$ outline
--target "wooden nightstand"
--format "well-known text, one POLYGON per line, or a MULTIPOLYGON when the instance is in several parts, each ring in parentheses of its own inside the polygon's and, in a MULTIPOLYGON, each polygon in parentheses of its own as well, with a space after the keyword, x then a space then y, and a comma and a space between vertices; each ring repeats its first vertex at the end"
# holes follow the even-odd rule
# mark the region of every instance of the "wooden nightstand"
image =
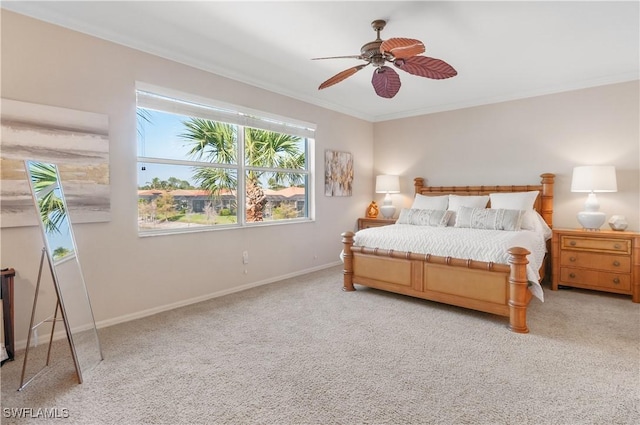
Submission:
POLYGON ((557 290, 559 285, 631 295, 634 303, 640 303, 640 233, 602 230, 596 231, 554 229, 552 240, 552 289, 557 290))
POLYGON ((390 225, 395 224, 396 219, 372 218, 358 218, 357 228, 360 230, 373 227, 378 227, 390 225))

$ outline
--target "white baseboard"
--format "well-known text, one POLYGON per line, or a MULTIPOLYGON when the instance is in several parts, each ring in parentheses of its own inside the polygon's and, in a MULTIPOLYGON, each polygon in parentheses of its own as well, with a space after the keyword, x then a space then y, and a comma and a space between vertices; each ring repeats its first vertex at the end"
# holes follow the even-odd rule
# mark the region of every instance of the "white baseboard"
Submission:
MULTIPOLYGON (((300 271, 267 279, 212 293, 149 309, 96 322, 96 327, 100 329, 138 319, 204 301, 238 292, 271 283, 277 282, 313 272, 336 266, 342 264, 341 260, 336 262, 300 271)), ((63 326, 62 329, 54 333, 54 341, 67 337, 63 326)), ((26 347, 26 338, 15 343, 16 350, 24 350, 26 347)), ((44 339, 48 341, 49 335, 44 339)), ((44 337, 41 334, 40 339, 44 337)))

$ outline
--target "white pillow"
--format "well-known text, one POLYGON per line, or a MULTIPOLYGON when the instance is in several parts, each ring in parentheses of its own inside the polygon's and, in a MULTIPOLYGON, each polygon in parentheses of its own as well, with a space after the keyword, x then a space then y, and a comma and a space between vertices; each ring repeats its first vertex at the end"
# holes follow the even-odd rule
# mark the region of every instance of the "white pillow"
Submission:
POLYGON ((539 215, 537 211, 532 209, 530 210, 525 210, 523 215, 522 230, 532 230, 537 231, 541 229, 538 225, 538 220, 540 220, 546 225, 543 218, 539 215))
POLYGON ((539 194, 539 191, 529 191, 527 192, 518 192, 496 193, 492 193, 489 195, 492 209, 506 209, 525 210, 521 227, 524 230, 536 230, 536 217, 529 213, 529 211, 533 211, 534 204, 539 194))
POLYGON ((492 193, 489 195, 492 209, 502 209, 525 210, 529 210, 533 209, 535 201, 540 191, 530 191, 528 192, 520 192, 498 193, 492 193))
POLYGON ((529 230, 543 235, 545 240, 545 241, 551 239, 552 235, 552 231, 544 219, 537 211, 533 210, 529 210, 524 212, 521 228, 523 230, 529 230))
POLYGON ((490 197, 488 195, 470 196, 466 196, 449 194, 448 209, 454 212, 451 217, 449 221, 448 226, 454 226, 456 219, 456 212, 459 208, 463 207, 472 208, 480 208, 485 209, 490 197))
POLYGON ((413 209, 402 209, 396 224, 407 224, 425 226, 443 227, 447 225, 450 216, 452 212, 445 210, 414 209, 413 209))
POLYGON ((436 196, 429 196, 418 194, 416 194, 411 209, 417 209, 440 210, 447 210, 448 201, 449 199, 448 195, 436 196))
POLYGON ((455 195, 451 194, 449 197, 449 204, 448 209, 450 210, 457 211, 459 207, 476 208, 486 208, 489 199, 489 195, 473 196, 467 196, 455 195))
POLYGON ((455 223, 455 227, 496 230, 517 231, 521 229, 522 216, 524 212, 523 210, 518 210, 475 208, 460 207, 457 212, 457 217, 455 223))

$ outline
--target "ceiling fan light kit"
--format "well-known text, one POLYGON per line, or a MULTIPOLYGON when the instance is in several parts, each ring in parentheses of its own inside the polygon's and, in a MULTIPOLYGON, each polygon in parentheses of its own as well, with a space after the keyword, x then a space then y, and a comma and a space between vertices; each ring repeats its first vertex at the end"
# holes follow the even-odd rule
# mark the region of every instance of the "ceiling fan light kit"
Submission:
POLYGON ((362 46, 360 55, 341 56, 317 58, 312 60, 347 58, 364 60, 366 63, 349 68, 335 75, 324 82, 319 86, 319 90, 329 87, 344 80, 370 64, 375 67, 372 78, 372 84, 377 95, 386 98, 393 98, 398 92, 401 86, 400 77, 394 69, 385 64, 390 63, 397 68, 414 75, 432 79, 444 79, 456 76, 457 72, 451 65, 439 59, 419 55, 425 52, 425 45, 419 40, 407 38, 391 38, 383 41, 380 37, 380 31, 387 25, 385 20, 374 20, 371 25, 377 34, 377 39, 362 46))

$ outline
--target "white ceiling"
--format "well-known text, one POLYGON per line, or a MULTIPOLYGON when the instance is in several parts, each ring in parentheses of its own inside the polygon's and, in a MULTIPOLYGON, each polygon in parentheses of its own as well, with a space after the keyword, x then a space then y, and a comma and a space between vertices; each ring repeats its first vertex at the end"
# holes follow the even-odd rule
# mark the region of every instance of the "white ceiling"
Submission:
POLYGON ((2 1, 1 7, 170 59, 278 93, 371 121, 380 121, 638 79, 640 74, 640 4, 637 0, 620 2, 602 1, 529 2, 435 1, 409 2, 385 1, 314 2, 176 1, 82 1, 62 2, 2 1), (411 75, 398 69, 403 87, 393 99, 378 98, 371 85, 372 67, 367 67, 337 85, 318 91, 319 84, 340 71, 364 62, 355 59, 309 60, 316 57, 358 54, 362 45, 376 38, 370 23, 376 19, 385 19, 388 23, 381 35, 383 39, 394 37, 416 38, 424 42, 427 48, 425 55, 445 60, 458 71, 457 77, 438 81, 411 75))

